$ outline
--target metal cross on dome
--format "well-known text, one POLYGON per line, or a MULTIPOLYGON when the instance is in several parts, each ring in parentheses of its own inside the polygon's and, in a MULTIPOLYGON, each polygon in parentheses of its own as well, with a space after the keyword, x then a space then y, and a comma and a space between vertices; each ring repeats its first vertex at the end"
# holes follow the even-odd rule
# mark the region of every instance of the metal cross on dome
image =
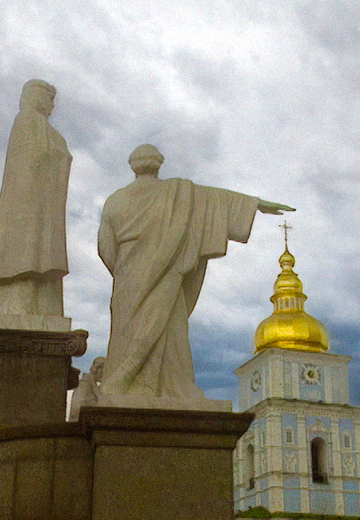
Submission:
POLYGON ((287 224, 286 220, 285 219, 284 224, 278 226, 284 229, 285 237, 285 245, 286 251, 288 248, 288 235, 287 231, 290 229, 292 229, 292 227, 288 225, 287 224))

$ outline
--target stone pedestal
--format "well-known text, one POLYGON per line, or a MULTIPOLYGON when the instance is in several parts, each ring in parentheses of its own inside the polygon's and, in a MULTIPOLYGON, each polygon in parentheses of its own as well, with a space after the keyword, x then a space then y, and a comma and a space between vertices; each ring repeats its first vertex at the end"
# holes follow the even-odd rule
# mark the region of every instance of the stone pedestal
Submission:
POLYGON ((71 356, 81 356, 86 351, 87 331, 63 332, 48 332, 17 330, 8 330, 0 329, 0 426, 18 426, 54 422, 64 422, 66 409, 66 390, 77 385, 78 370, 71 367, 71 356))
POLYGON ((0 520, 91 520, 93 452, 90 442, 80 429, 78 424, 59 423, 50 425, 22 426, 14 428, 0 428, 0 520))
POLYGON ((233 520, 232 475, 232 452, 238 438, 245 432, 253 418, 252 414, 156 410, 83 408, 78 423, 39 424, 0 429, 0 519, 10 520, 233 520))
POLYGON ((39 314, 34 315, 28 314, 18 315, 0 314, 0 329, 23 330, 39 331, 70 332, 71 330, 71 318, 61 317, 63 316, 37 315, 39 314))
POLYGON ((253 418, 252 414, 238 414, 222 412, 205 412, 170 410, 97 408, 81 408, 80 423, 90 436, 94 450, 92 520, 140 520, 234 520, 232 453, 240 436, 246 431, 253 418))
POLYGON ((124 408, 140 408, 180 410, 210 411, 217 412, 232 412, 232 401, 228 400, 213 400, 205 398, 201 399, 179 399, 168 397, 152 397, 141 395, 103 395, 98 399, 97 406, 101 407, 124 408))

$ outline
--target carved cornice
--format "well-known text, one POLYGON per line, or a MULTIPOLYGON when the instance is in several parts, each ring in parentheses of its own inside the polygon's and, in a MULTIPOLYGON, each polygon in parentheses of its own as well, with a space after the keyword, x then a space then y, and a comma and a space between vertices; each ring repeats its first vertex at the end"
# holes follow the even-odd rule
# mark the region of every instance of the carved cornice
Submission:
POLYGON ((34 354, 48 356, 81 356, 85 353, 87 345, 86 342, 88 336, 88 332, 80 329, 72 332, 26 331, 28 330, 18 330, 0 329, 0 353, 13 353, 34 354))
POLYGON ((305 416, 321 416, 333 418, 352 418, 355 420, 360 414, 360 407, 356 407, 346 404, 315 402, 311 402, 300 399, 268 398, 251 407, 247 412, 255 413, 257 419, 267 417, 274 417, 279 416, 283 412, 296 414, 298 417, 305 416))
POLYGON ((240 436, 245 433, 254 418, 253 414, 243 413, 201 411, 149 409, 99 407, 91 407, 83 406, 80 411, 80 422, 85 430, 134 430, 147 432, 151 431, 192 433, 195 432, 205 434, 232 435, 240 436))

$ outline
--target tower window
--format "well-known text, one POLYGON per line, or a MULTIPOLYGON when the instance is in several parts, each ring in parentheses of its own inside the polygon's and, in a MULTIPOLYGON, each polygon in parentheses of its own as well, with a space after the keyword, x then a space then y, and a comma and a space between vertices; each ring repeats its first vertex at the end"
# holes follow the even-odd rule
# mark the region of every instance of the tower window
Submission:
POLYGON ((285 432, 285 440, 287 444, 292 444, 293 442, 293 432, 291 428, 287 428, 285 432))
POLYGON ((344 446, 345 448, 349 448, 351 447, 350 436, 346 434, 344 436, 344 446))
POLYGON ((312 475, 312 479, 314 483, 318 483, 327 484, 328 482, 327 461, 326 448, 326 444, 324 439, 317 437, 311 441, 311 453, 312 475))

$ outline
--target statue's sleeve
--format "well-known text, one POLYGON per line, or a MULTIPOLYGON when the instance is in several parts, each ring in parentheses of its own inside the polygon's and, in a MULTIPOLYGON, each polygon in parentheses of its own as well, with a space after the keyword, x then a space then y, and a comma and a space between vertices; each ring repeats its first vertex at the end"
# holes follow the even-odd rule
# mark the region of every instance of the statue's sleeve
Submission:
POLYGON ((195 192, 195 205, 193 214, 192 239, 192 243, 200 244, 199 252, 198 256, 205 256, 209 258, 224 256, 226 252, 228 240, 233 240, 239 242, 246 243, 250 235, 251 230, 259 199, 258 198, 227 190, 196 185, 195 192))
POLYGON ((226 253, 228 240, 232 240, 244 243, 248 240, 258 203, 258 198, 245 195, 232 191, 198 185, 195 186, 192 220, 183 257, 184 262, 183 269, 186 273, 183 284, 185 299, 189 317, 194 307, 200 291, 205 273, 207 260, 211 258, 223 257, 226 253))
POLYGON ((100 227, 98 235, 98 249, 99 255, 102 260, 112 275, 114 275, 114 270, 116 258, 116 244, 115 235, 112 227, 110 221, 109 216, 106 211, 106 205, 105 205, 100 227))
POLYGON ((259 198, 227 190, 224 190, 226 195, 227 202, 226 203, 228 211, 228 239, 239 242, 245 243, 248 241, 251 231, 256 211, 258 206, 259 198))

